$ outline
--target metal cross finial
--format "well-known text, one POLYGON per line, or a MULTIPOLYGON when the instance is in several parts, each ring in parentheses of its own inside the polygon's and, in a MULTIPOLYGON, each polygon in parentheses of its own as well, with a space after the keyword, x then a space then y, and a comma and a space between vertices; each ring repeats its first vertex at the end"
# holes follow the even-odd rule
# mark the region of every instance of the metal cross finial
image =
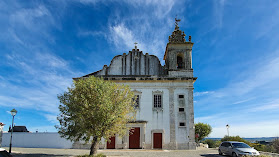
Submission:
POLYGON ((135 49, 137 49, 137 44, 139 43, 135 42, 134 45, 135 43, 135 49))

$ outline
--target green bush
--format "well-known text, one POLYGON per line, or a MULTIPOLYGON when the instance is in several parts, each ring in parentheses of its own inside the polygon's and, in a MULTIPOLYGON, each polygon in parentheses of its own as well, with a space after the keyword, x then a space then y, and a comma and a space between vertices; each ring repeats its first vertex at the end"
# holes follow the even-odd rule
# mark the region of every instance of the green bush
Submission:
POLYGON ((208 147, 211 148, 215 148, 219 146, 221 142, 222 141, 218 141, 210 139, 205 139, 207 140, 203 140, 202 143, 204 144, 208 144, 208 147))
POLYGON ((256 150, 261 151, 265 151, 266 146, 262 144, 256 143, 250 143, 249 145, 250 147, 254 147, 256 150))
POLYGON ((215 146, 218 147, 219 147, 222 142, 223 141, 218 140, 216 141, 215 142, 215 146))
POLYGON ((245 140, 239 136, 223 136, 225 137, 221 139, 222 143, 224 141, 234 141, 243 142, 249 145, 252 144, 250 142, 245 140))
POLYGON ((107 156, 101 153, 100 154, 94 155, 80 155, 76 157, 105 157, 107 156))
POLYGON ((273 152, 271 153, 276 152, 273 146, 271 145, 266 145, 263 151, 266 152, 273 152))
POLYGON ((272 146, 274 150, 275 153, 279 153, 279 138, 277 138, 272 141, 272 146))
POLYGON ((219 146, 221 143, 222 142, 218 140, 206 139, 201 142, 204 144, 208 144, 209 148, 214 148, 219 147, 219 146))

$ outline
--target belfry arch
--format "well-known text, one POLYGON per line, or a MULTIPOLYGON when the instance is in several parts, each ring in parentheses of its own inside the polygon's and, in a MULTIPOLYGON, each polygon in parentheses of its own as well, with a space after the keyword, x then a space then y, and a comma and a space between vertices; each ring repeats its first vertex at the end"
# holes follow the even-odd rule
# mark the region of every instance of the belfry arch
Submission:
POLYGON ((177 57, 177 69, 184 69, 185 61, 184 62, 184 57, 183 53, 179 53, 179 55, 178 53, 176 59, 177 57))

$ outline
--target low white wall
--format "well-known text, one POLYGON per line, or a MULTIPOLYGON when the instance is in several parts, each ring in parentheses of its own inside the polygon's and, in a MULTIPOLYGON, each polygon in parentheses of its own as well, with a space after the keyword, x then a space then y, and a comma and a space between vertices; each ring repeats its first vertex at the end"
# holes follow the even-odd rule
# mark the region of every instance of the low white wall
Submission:
MULTIPOLYGON (((60 137, 61 136, 57 133, 32 133, 18 132, 14 132, 12 136, 13 136, 12 141, 12 147, 16 147, 35 148, 72 148, 73 142, 70 141, 60 137)), ((2 147, 9 147, 10 142, 10 138, 11 134, 9 133, 3 133, 2 142, 2 147)))

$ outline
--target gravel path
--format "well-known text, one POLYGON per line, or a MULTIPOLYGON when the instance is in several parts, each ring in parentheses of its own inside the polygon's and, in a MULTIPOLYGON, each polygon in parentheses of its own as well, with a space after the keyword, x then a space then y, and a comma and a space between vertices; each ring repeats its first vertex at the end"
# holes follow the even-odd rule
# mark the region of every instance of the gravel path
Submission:
MULTIPOLYGON (((196 150, 144 150, 140 149, 136 150, 98 150, 98 153, 102 153, 108 156, 117 157, 170 157, 168 156, 175 157, 221 157, 218 153, 216 149, 199 148, 196 150)), ((14 147, 13 149, 12 147, 12 153, 13 157, 74 157, 78 155, 80 155, 89 154, 89 150, 81 149, 63 149, 41 148, 18 148, 14 147)), ((8 150, 8 147, 4 149, 8 150)))

